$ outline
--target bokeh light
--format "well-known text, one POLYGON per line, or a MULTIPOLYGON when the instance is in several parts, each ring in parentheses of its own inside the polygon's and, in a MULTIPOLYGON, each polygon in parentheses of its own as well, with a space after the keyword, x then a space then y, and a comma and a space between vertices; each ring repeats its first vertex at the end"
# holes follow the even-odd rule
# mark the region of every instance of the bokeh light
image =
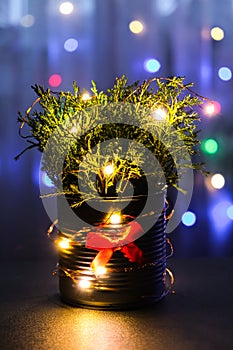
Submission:
POLYGON ((23 16, 20 21, 20 24, 24 27, 28 28, 34 25, 35 19, 33 15, 29 14, 28 14, 24 16, 23 16))
POLYGON ((216 154, 218 150, 218 144, 216 140, 211 138, 209 139, 203 140, 201 144, 201 147, 204 153, 209 154, 216 154))
POLYGON ((58 87, 62 82, 62 80, 61 75, 58 74, 54 74, 49 77, 49 81, 48 81, 50 86, 53 87, 58 87))
POLYGON ((225 179, 223 175, 221 174, 214 174, 211 178, 211 185, 216 189, 220 189, 224 187, 225 183, 225 179))
POLYGON ((156 59, 148 59, 144 61, 144 69, 149 72, 152 73, 158 72, 161 66, 160 62, 156 59))
POLYGON ((233 220, 233 205, 230 205, 227 209, 227 215, 229 219, 233 220))
POLYGON ((219 27, 213 27, 210 32, 212 38, 217 41, 221 41, 224 37, 224 33, 223 29, 222 29, 219 27))
POLYGON ((168 16, 172 14, 176 9, 178 5, 178 4, 177 0, 158 0, 154 3, 156 4, 156 9, 161 16, 168 16))
POLYGON ((193 226, 195 224, 196 220, 196 216, 193 212, 189 211, 185 212, 182 216, 182 223, 186 226, 193 226))
POLYGON ((51 180, 45 172, 44 171, 41 175, 41 180, 45 186, 50 187, 54 187, 54 186, 51 180))
POLYGON ((61 3, 59 7, 59 10, 61 14, 68 15, 72 13, 74 8, 73 3, 72 3, 68 1, 61 3))
POLYGON ((70 38, 66 40, 64 44, 64 49, 68 52, 74 52, 78 47, 78 42, 77 40, 73 38, 70 38))
POLYGON ((223 229, 224 228, 230 223, 230 219, 228 214, 231 203, 227 200, 222 199, 213 205, 210 211, 210 216, 213 224, 217 229, 219 228, 223 229))
POLYGON ((139 21, 138 20, 134 20, 129 23, 129 28, 132 33, 137 34, 141 33, 142 32, 144 28, 143 24, 139 21))
POLYGON ((232 78, 232 72, 230 68, 226 67, 221 67, 220 69, 219 67, 218 74, 218 75, 221 80, 228 81, 232 78))

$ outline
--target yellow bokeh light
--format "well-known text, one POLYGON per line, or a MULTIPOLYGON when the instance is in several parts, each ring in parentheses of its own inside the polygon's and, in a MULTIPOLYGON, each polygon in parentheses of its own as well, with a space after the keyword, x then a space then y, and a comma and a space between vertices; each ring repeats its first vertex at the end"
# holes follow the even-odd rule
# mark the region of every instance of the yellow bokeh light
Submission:
POLYGON ((60 13, 66 15, 68 15, 72 13, 74 8, 73 4, 71 2, 67 1, 62 3, 61 2, 59 9, 60 13))
POLYGON ((215 27, 213 28, 212 28, 210 33, 212 38, 217 41, 221 41, 224 37, 224 31, 219 27, 215 27))
POLYGON ((63 238, 59 240, 57 244, 58 244, 59 248, 64 249, 69 249, 70 247, 70 243, 69 239, 63 238))
POLYGON ((211 178, 211 185, 216 189, 220 189, 224 187, 225 183, 225 179, 222 174, 214 174, 211 178))
POLYGON ((119 213, 114 213, 110 215, 109 221, 110 223, 115 225, 116 224, 120 224, 121 222, 121 214, 119 213))
POLYGON ((87 289, 91 287, 91 282, 87 277, 83 277, 82 280, 81 278, 78 284, 79 287, 83 289, 87 289))
POLYGON ((137 34, 141 33, 142 32, 144 28, 142 23, 141 22, 137 20, 134 20, 129 23, 129 28, 132 33, 137 34))
POLYGON ((104 169, 104 174, 110 176, 108 175, 112 175, 114 171, 114 165, 113 164, 109 164, 105 166, 104 169))
POLYGON ((88 92, 84 92, 86 93, 83 93, 81 98, 82 98, 83 101, 86 101, 90 99, 91 97, 91 96, 88 92))

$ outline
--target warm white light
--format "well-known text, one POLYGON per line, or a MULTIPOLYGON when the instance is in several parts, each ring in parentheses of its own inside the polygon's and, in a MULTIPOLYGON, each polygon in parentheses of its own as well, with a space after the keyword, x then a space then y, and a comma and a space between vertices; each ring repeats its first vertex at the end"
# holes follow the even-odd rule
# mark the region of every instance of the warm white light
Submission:
POLYGON ((79 287, 83 289, 87 289, 90 288, 91 284, 91 283, 89 279, 85 277, 84 277, 81 279, 80 280, 78 284, 79 287))
POLYGON ((129 28, 132 33, 137 34, 141 33, 142 32, 144 28, 142 23, 140 21, 136 20, 132 21, 131 21, 129 25, 129 28))
POLYGON ((221 28, 217 27, 213 27, 215 28, 212 28, 210 33, 212 38, 217 41, 221 41, 224 37, 224 32, 221 28))
POLYGON ((214 114, 215 112, 214 104, 207 104, 204 108, 205 114, 210 115, 210 116, 214 114))
POLYGON ((62 3, 61 4, 59 8, 60 13, 65 14, 63 15, 68 15, 72 13, 74 8, 73 4, 71 2, 67 1, 62 3))
POLYGON ((96 268, 95 274, 98 276, 104 275, 106 273, 107 269, 105 267, 101 266, 100 266, 96 268))
POLYGON ((109 176, 110 175, 112 175, 114 171, 114 167, 113 164, 109 164, 105 166, 104 169, 104 173, 109 176))
POLYGON ((88 92, 84 92, 86 93, 83 93, 81 98, 82 98, 83 101, 86 101, 90 99, 91 97, 91 96, 88 92))
POLYGON ((214 174, 211 178, 211 185, 216 189, 220 189, 224 187, 225 183, 225 179, 222 174, 214 174))
POLYGON ((159 108, 155 109, 152 113, 153 117, 157 120, 160 121, 164 121, 166 119, 167 113, 165 109, 161 108, 159 108))
POLYGON ((67 240, 69 239, 63 238, 62 239, 58 241, 58 246, 62 249, 68 249, 70 248, 70 244, 69 242, 71 241, 67 240))
POLYGON ((121 222, 121 214, 119 213, 115 213, 111 214, 111 215, 109 219, 109 222, 112 224, 120 224, 121 222))

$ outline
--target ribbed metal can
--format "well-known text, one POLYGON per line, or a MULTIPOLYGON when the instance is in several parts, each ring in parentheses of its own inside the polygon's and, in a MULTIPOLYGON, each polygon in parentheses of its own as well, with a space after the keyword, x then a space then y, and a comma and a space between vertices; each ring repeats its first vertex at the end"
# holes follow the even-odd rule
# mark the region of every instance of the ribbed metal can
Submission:
MULTIPOLYGON (((155 223, 149 230, 133 242, 143 252, 144 263, 140 266, 136 263, 131 261, 122 253, 121 249, 116 249, 107 264, 105 273, 96 276, 91 267, 92 262, 95 258, 98 252, 94 249, 87 248, 85 244, 85 229, 81 230, 77 241, 74 239, 70 240, 69 248, 59 250, 59 286, 61 299, 65 302, 72 305, 97 309, 124 309, 135 308, 161 300, 166 294, 165 278, 166 272, 166 223, 165 212, 162 211, 155 223), (83 237, 83 243, 80 237, 81 234, 83 237)), ((60 238, 70 238, 70 231, 64 229, 60 234, 60 238)))

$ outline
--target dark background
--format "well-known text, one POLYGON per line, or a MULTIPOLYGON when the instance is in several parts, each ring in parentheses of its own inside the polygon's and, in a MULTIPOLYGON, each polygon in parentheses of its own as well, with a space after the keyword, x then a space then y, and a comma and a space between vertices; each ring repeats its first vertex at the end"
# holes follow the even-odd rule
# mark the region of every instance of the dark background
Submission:
POLYGON ((152 76, 166 76, 177 75, 186 77, 185 82, 194 82, 195 90, 200 94, 219 102, 221 106, 221 112, 211 117, 205 114, 205 108, 201 112, 201 140, 208 138, 216 139, 220 147, 215 155, 200 155, 207 164, 206 168, 214 173, 221 173, 225 179, 225 187, 216 191, 203 176, 195 173, 195 187, 189 209, 196 214, 196 224, 188 228, 182 222, 171 235, 176 257, 203 256, 231 256, 233 252, 233 222, 227 215, 227 209, 233 204, 232 187, 232 144, 233 117, 232 80, 224 81, 219 78, 218 70, 222 65, 233 69, 233 1, 226 0, 73 0, 74 10, 70 15, 64 15, 59 12, 59 6, 62 1, 50 0, 0 0, 0 190, 1 235, 0 254, 1 259, 48 259, 56 254, 52 244, 47 240, 46 233, 50 223, 39 196, 38 172, 41 153, 34 150, 23 155, 19 161, 15 161, 13 157, 25 148, 25 141, 18 137, 17 111, 24 112, 32 103, 35 97, 30 86, 36 83, 49 88, 49 77, 53 74, 60 74, 63 82, 53 90, 71 90, 74 79, 83 88, 89 89, 91 79, 96 80, 98 87, 104 89, 112 84, 116 76, 126 74, 130 81, 147 79, 152 76), (149 58, 156 58, 162 65, 157 73, 149 73, 144 68, 144 61, 149 58), (144 23, 144 31, 138 35, 132 33, 129 29, 129 23, 136 19, 144 23), (64 51, 64 41, 71 37, 77 39, 79 44, 77 50, 70 52, 64 51), (210 29, 215 26, 221 27, 225 33, 224 40, 214 41, 210 34, 210 29), (24 16, 30 14, 34 21, 33 25, 26 21, 24 16))

